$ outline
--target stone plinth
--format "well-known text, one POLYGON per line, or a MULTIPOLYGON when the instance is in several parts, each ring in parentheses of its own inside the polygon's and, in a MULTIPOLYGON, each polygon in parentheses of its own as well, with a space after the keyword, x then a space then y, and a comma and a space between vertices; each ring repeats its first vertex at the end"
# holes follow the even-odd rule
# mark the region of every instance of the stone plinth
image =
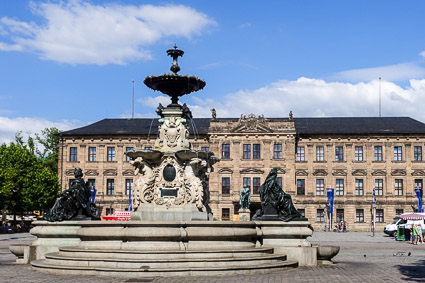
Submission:
POLYGON ((142 203, 139 207, 137 211, 131 213, 131 220, 152 221, 204 221, 210 219, 206 211, 204 212, 200 211, 194 204, 189 204, 177 206, 178 205, 171 206, 167 206, 163 205, 161 206, 148 203, 142 203))
POLYGON ((250 215, 250 209, 249 209, 244 208, 239 210, 239 221, 249 221, 251 220, 250 215))

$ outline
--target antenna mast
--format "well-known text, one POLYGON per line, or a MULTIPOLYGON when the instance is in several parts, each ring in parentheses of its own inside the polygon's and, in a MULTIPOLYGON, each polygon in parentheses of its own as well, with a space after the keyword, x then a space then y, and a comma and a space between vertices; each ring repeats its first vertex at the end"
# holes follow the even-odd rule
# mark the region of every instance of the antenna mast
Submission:
POLYGON ((379 77, 379 117, 381 117, 381 77, 379 77))
POLYGON ((134 119, 134 80, 132 80, 132 119, 134 119))

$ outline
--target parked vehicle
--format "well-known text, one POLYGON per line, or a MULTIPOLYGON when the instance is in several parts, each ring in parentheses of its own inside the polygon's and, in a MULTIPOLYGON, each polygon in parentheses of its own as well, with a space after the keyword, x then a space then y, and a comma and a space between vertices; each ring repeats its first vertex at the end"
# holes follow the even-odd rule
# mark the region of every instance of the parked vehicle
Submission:
POLYGON ((396 218, 392 223, 385 226, 384 229, 384 233, 390 236, 396 237, 397 235, 398 226, 406 224, 406 221, 400 218, 396 218))

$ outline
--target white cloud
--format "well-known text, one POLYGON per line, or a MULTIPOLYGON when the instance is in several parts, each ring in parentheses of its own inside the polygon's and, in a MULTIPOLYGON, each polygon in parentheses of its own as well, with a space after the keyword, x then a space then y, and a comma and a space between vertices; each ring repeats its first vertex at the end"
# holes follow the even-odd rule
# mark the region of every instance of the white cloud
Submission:
MULTIPOLYGON (((367 83, 327 82, 323 80, 302 77, 294 81, 279 81, 255 90, 242 90, 238 92, 226 95, 221 101, 206 99, 201 99, 201 93, 198 98, 194 98, 194 105, 189 105, 195 117, 211 117, 210 108, 216 108, 218 118, 231 117, 238 117, 242 114, 248 114, 253 113, 257 115, 263 114, 267 117, 287 117, 290 110, 294 112, 294 117, 305 117, 378 116, 379 90, 379 81, 375 80, 367 83)), ((382 116, 408 116, 425 122, 425 80, 412 80, 409 87, 403 87, 397 84, 383 80, 381 84, 382 104, 382 116)), ((153 102, 155 98, 150 98, 153 102)))
POLYGON ((46 128, 55 127, 63 131, 72 129, 81 126, 81 122, 77 121, 67 121, 55 122, 47 120, 42 118, 24 117, 11 118, 5 117, 0 117, 0 144, 4 143, 8 143, 14 141, 16 132, 21 131, 26 140, 27 135, 31 135, 34 137, 35 133, 41 133, 42 130, 46 128))
POLYGON ((148 97, 141 99, 136 100, 146 106, 151 107, 158 107, 159 103, 161 103, 164 107, 171 103, 170 97, 163 95, 161 95, 153 97, 148 97))
POLYGON ((406 80, 414 78, 423 78, 425 75, 425 68, 420 66, 415 63, 402 63, 393 65, 370 68, 365 68, 349 70, 337 73, 333 77, 334 79, 348 81, 353 82, 366 81, 370 81, 378 79, 380 77, 388 81, 399 81, 406 80))
POLYGON ((0 50, 7 51, 19 51, 38 52, 43 59, 72 64, 124 64, 129 61, 141 59, 151 59, 151 54, 147 47, 166 37, 184 37, 190 39, 194 36, 202 34, 206 28, 217 25, 215 21, 211 19, 205 14, 183 5, 167 5, 161 6, 145 5, 137 6, 114 4, 95 5, 88 2, 77 0, 70 0, 57 3, 32 3, 32 12, 42 17, 44 22, 40 25, 30 22, 23 22, 6 17, 0 18, 0 31, 3 36, 8 35, 11 42, 0 42, 0 50))

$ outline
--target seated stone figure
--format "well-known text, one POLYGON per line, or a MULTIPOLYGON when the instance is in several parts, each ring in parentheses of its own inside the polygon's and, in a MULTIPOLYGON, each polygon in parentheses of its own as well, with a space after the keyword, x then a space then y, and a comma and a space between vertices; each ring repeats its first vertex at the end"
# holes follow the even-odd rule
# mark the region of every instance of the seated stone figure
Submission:
POLYGON ((87 184, 84 182, 82 170, 79 168, 74 168, 74 175, 76 179, 72 182, 69 189, 65 190, 61 193, 59 198, 55 204, 47 213, 44 217, 44 219, 50 222, 67 220, 71 220, 77 216, 80 218, 84 215, 78 215, 80 211, 87 217, 89 217, 92 219, 99 219, 99 213, 97 208, 94 203, 89 202, 89 197, 91 196, 91 192, 87 184))
MULTIPOLYGON (((282 189, 277 182, 277 169, 273 168, 268 175, 264 183, 260 188, 260 197, 263 210, 263 218, 265 217, 264 212, 271 211, 277 213, 277 220, 281 220, 287 222, 295 219, 300 220, 304 220, 293 204, 292 200, 290 195, 285 193, 282 189)), ((274 220, 272 219, 266 219, 269 220, 274 220)))

